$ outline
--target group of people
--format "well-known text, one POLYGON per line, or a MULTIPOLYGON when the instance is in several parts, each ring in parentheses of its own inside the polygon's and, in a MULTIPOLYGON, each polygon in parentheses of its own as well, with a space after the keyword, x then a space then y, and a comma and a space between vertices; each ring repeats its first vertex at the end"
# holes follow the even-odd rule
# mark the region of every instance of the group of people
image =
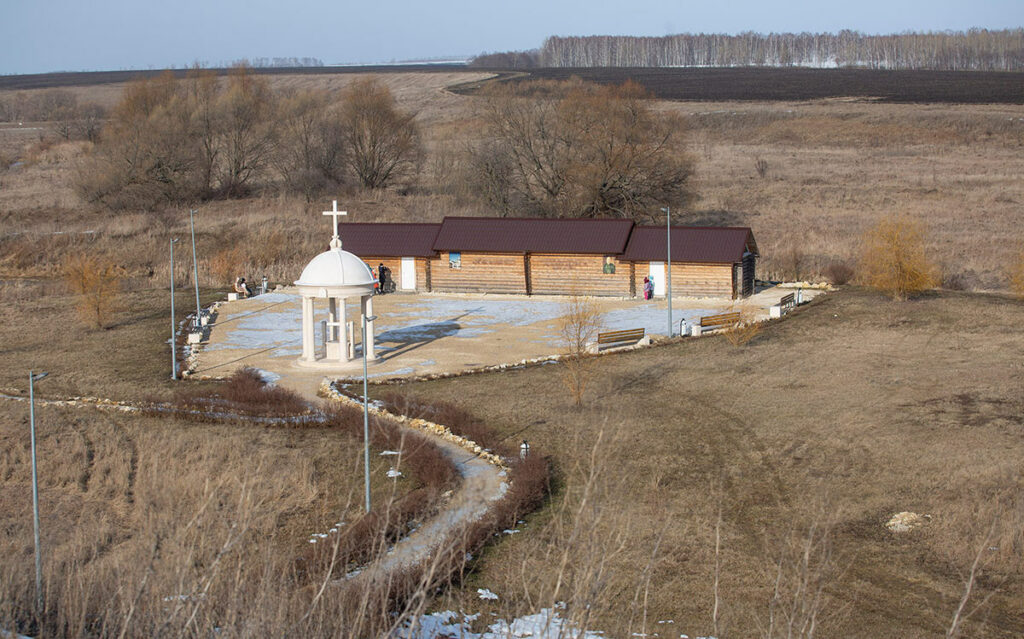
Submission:
POLYGON ((376 270, 370 268, 375 277, 375 294, 382 294, 389 293, 394 291, 394 283, 391 277, 391 269, 382 263, 380 263, 376 270))
POLYGON ((649 277, 644 277, 643 290, 643 295, 645 300, 652 300, 654 293, 654 282, 653 277, 647 276, 649 277))
MULTIPOLYGON (((245 277, 237 277, 234 286, 234 292, 243 298, 251 297, 253 294, 252 290, 247 282, 245 277)), ((263 276, 263 277, 259 292, 262 294, 267 292, 268 280, 267 276, 263 276)))

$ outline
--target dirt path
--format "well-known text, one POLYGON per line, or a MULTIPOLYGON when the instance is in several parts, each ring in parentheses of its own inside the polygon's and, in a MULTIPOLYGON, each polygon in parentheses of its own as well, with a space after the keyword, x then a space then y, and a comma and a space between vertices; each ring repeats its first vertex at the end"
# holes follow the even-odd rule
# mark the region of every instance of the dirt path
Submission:
MULTIPOLYGON (((362 583, 385 581, 396 572, 401 572, 422 563, 428 563, 432 557, 442 557, 441 549, 458 543, 455 535, 466 525, 482 516, 494 501, 504 495, 506 490, 505 471, 459 446, 427 431, 415 431, 431 440, 453 464, 461 479, 458 489, 443 505, 438 513, 392 547, 385 556, 357 573, 349 575, 348 583, 357 587, 362 583)), ((298 393, 308 400, 315 400, 322 375, 314 375, 309 372, 283 367, 272 372, 281 376, 277 383, 298 393)))

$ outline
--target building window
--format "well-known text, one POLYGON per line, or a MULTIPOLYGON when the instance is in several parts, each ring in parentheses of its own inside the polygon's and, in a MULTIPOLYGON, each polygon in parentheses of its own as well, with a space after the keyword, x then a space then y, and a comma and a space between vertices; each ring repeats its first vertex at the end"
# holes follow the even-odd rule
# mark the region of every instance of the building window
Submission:
POLYGON ((454 269, 461 269, 461 252, 449 252, 449 268, 454 269))
POLYGON ((616 270, 616 266, 613 256, 605 256, 603 266, 603 274, 615 274, 616 270))

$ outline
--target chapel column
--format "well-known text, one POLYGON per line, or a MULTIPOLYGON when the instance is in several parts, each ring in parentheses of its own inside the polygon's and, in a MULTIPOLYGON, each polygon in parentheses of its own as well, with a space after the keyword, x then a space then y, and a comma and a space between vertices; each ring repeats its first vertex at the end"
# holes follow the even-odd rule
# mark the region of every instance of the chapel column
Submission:
POLYGON ((366 356, 369 361, 373 361, 376 359, 375 350, 375 343, 374 322, 368 318, 373 317, 372 300, 372 296, 363 296, 361 299, 362 313, 367 318, 366 327, 366 333, 363 337, 363 346, 366 356))
POLYGON ((350 362, 349 354, 348 343, 349 338, 348 334, 347 325, 346 298, 340 298, 338 301, 338 312, 336 321, 339 323, 338 329, 339 353, 339 362, 350 362))
POLYGON ((304 361, 311 362, 315 361, 314 317, 314 307, 313 298, 308 296, 302 296, 302 358, 304 361))

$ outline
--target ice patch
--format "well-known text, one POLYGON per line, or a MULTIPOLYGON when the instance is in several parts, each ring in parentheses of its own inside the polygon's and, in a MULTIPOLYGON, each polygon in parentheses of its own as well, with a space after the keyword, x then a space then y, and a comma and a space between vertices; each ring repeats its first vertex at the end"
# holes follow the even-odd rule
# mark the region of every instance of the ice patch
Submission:
POLYGON ((488 589, 484 588, 478 588, 477 590, 479 598, 483 600, 497 600, 498 596, 493 592, 488 589))
MULTIPOLYGON (((511 621, 497 620, 481 633, 472 632, 471 622, 479 618, 479 614, 471 615, 461 615, 453 611, 444 611, 421 616, 396 633, 397 639, 435 639, 439 637, 458 637, 462 639, 515 639, 519 638, 544 639, 605 639, 602 632, 588 630, 582 631, 560 616, 555 609, 546 608, 537 613, 516 618, 511 621)), ((555 605, 557 609, 564 609, 564 605, 555 605)))
POLYGON ((393 468, 387 471, 386 475, 390 478, 397 478, 402 476, 401 472, 393 468))

